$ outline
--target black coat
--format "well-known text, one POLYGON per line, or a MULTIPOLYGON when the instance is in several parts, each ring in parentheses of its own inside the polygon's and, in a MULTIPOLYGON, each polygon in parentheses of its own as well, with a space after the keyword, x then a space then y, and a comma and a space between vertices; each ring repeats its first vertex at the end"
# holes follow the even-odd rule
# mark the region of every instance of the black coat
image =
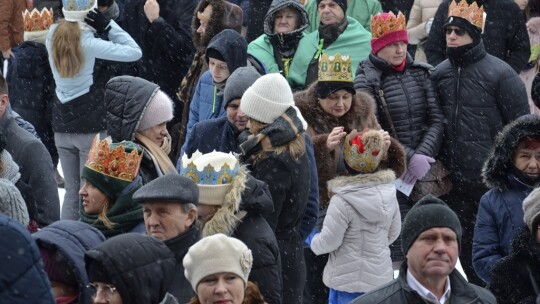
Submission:
POLYGON ((167 246, 173 253, 176 260, 176 264, 174 268, 174 273, 173 284, 170 289, 170 293, 177 299, 178 303, 188 303, 191 298, 196 295, 196 294, 191 285, 185 276, 184 271, 183 260, 189 249, 195 243, 200 240, 201 236, 198 228, 194 226, 178 237, 164 241, 167 246))
POLYGON ((528 268, 532 271, 533 278, 537 285, 540 285, 540 275, 537 270, 540 269, 540 245, 532 235, 527 227, 523 226, 516 235, 512 241, 510 254, 500 260, 493 266, 491 276, 492 280, 489 286, 490 291, 495 295, 499 304, 536 304, 536 295, 529 275, 530 275, 528 268))
MULTIPOLYGON (((483 5, 487 16, 484 27, 484 33, 482 37, 487 52, 492 55, 506 61, 518 74, 527 63, 530 55, 530 44, 528 34, 526 27, 525 20, 518 6, 513 1, 499 0, 475 0, 479 5, 483 5)), ((444 0, 440 5, 434 17, 433 24, 424 48, 428 61, 431 65, 436 66, 446 59, 446 38, 443 26, 446 22, 450 0, 444 0)), ((467 0, 468 4, 473 0, 467 0)))
POLYGON ((95 228, 89 225, 79 221, 62 220, 57 221, 35 233, 32 236, 40 248, 48 248, 58 253, 65 258, 77 281, 77 286, 79 291, 77 303, 84 304, 91 303, 91 298, 90 291, 86 286, 89 282, 84 263, 84 252, 105 241, 105 238, 101 232, 95 228))
POLYGON ((387 12, 391 11, 395 13, 396 14, 400 11, 404 14, 407 20, 409 19, 409 15, 413 5, 414 1, 415 0, 380 0, 383 12, 387 12))
POLYGON ((169 97, 176 99, 176 93, 181 81, 186 73, 193 58, 194 50, 191 31, 191 23, 198 1, 194 0, 159 0, 160 17, 150 24, 144 12, 145 0, 126 0, 124 7, 124 13, 122 26, 133 38, 141 48, 143 52, 143 57, 138 63, 138 76, 158 84, 169 97))
POLYGON ((233 232, 232 236, 244 242, 252 252, 254 257, 252 269, 249 276, 249 280, 257 284, 267 303, 282 303, 282 279, 280 255, 278 244, 275 235, 264 217, 273 212, 273 202, 268 187, 265 183, 258 180, 248 175, 240 206, 240 211, 245 211, 246 215, 242 218, 241 222, 233 232))
POLYGON ((233 125, 228 120, 228 119, 225 115, 224 117, 202 121, 195 124, 192 129, 190 135, 186 141, 184 153, 189 157, 197 150, 204 154, 212 152, 214 150, 228 153, 229 152, 240 153, 239 144, 237 139, 238 135, 235 131, 233 125))
POLYGON ((429 78, 432 67, 426 64, 413 62, 411 57, 407 56, 406 68, 403 73, 399 73, 382 59, 370 54, 368 59, 360 64, 355 77, 354 86, 356 90, 365 90, 376 100, 378 121, 383 129, 389 131, 393 135, 379 95, 379 90, 383 91, 387 106, 397 134, 397 138, 404 147, 409 160, 415 153, 436 157, 442 142, 444 127, 444 118, 441 107, 437 99, 435 88, 429 78))
POLYGON ((459 62, 451 58, 441 63, 432 74, 432 79, 436 85, 440 102, 447 122, 443 147, 440 154, 441 159, 450 170, 460 179, 480 181, 480 174, 483 162, 486 158, 497 134, 506 124, 522 115, 529 113, 528 99, 524 84, 510 66, 501 60, 486 53, 482 41, 461 56, 459 62))

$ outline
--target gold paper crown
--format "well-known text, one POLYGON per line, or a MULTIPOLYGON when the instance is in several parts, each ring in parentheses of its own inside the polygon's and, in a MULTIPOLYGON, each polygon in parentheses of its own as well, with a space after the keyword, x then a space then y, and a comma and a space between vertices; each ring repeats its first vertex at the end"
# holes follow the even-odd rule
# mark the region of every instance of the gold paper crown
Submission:
POLYGON ((186 154, 183 155, 182 160, 182 167, 180 171, 181 175, 192 179, 197 185, 211 185, 215 186, 231 184, 234 177, 238 172, 239 166, 237 159, 232 153, 227 153, 214 151, 203 155, 199 150, 193 153, 191 158, 188 158, 186 154), (206 165, 201 165, 201 163, 209 163, 206 165))
POLYGON ((110 176, 114 178, 126 181, 131 182, 136 178, 142 158, 142 152, 139 154, 140 147, 132 142, 124 142, 111 144, 110 136, 100 141, 99 140, 99 135, 96 135, 94 139, 85 165, 86 167, 104 175, 110 176), (126 148, 131 151, 126 153, 126 148))
POLYGON ((335 56, 329 56, 326 52, 319 58, 318 79, 319 82, 329 82, 333 81, 340 82, 353 82, 350 56, 343 56, 339 53, 335 54, 335 56))
POLYGON ((348 166, 357 172, 362 173, 372 173, 377 169, 383 156, 383 152, 384 141, 383 136, 378 130, 368 130, 358 135, 359 145, 355 144, 351 144, 351 141, 355 139, 348 135, 345 140, 344 158, 348 166))
POLYGON ((406 30, 406 20, 404 14, 399 11, 397 17, 394 13, 390 12, 386 14, 380 14, 372 16, 371 21, 372 39, 377 39, 387 34, 400 30, 406 30))
POLYGON ((484 8, 478 6, 476 2, 474 2, 469 6, 466 1, 462 0, 458 3, 454 0, 450 4, 448 12, 448 17, 459 17, 464 19, 475 26, 481 29, 483 28, 483 24, 484 8))
POLYGON ((53 11, 51 7, 51 9, 43 8, 40 13, 35 7, 32 11, 25 10, 22 14, 23 15, 24 31, 28 32, 32 32, 48 30, 54 22, 53 11))

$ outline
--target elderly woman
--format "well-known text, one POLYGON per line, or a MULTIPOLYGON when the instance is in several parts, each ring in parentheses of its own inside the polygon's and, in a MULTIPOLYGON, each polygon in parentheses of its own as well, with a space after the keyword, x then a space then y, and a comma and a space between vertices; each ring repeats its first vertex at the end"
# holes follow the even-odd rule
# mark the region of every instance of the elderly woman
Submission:
POLYGON ((143 153, 141 147, 131 142, 111 143, 109 137, 100 142, 96 136, 89 153, 88 159, 82 169, 83 185, 79 192, 81 199, 80 217, 81 221, 91 225, 99 230, 108 238, 123 233, 131 232, 146 233, 141 205, 134 202, 131 195, 142 186, 142 179, 138 174, 140 164, 143 153))
POLYGON ((156 178, 165 174, 176 173, 175 168, 168 156, 171 148, 171 138, 165 125, 173 118, 173 105, 171 99, 155 84, 141 78, 129 76, 120 76, 112 79, 106 84, 105 101, 107 105, 107 134, 112 137, 113 142, 131 141, 140 145, 144 150, 140 172, 144 185, 156 178))
POLYGON ((204 238, 192 246, 190 248, 183 261, 186 277, 197 294, 189 303, 192 304, 199 304, 216 303, 227 299, 227 302, 233 304, 263 304, 265 302, 256 285, 248 281, 248 277, 253 263, 253 258, 252 253, 244 243, 234 238, 228 237, 223 234, 217 234, 204 238))
POLYGON ((306 11, 301 3, 296 0, 274 0, 271 5, 265 17, 264 24, 264 34, 259 37, 248 45, 248 54, 263 63, 268 73, 280 73, 287 78, 289 70, 289 67, 294 59, 299 42, 303 35, 303 31, 308 27, 309 23, 306 11))

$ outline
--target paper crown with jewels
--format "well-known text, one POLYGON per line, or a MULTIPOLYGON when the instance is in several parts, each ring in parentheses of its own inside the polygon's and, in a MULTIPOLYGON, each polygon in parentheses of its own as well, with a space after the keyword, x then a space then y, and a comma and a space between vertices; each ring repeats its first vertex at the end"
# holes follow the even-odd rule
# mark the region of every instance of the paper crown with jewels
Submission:
POLYGON ((222 205, 226 194, 230 189, 231 184, 239 169, 239 164, 237 158, 231 153, 227 153, 214 151, 210 153, 202 154, 198 150, 193 153, 191 158, 188 158, 186 154, 182 157, 182 166, 180 172, 182 176, 192 179, 199 187, 199 202, 209 205, 222 205))
POLYGON ((54 14, 52 9, 43 8, 40 12, 35 7, 31 12, 27 9, 22 13, 23 17, 24 32, 32 32, 45 31, 49 29, 54 22, 54 14))
POLYGON ((350 135, 346 137, 344 151, 344 159, 348 166, 357 172, 362 173, 371 173, 376 171, 383 157, 384 153, 383 149, 384 145, 384 139, 382 133, 377 130, 366 130, 352 139, 350 135))
POLYGON ((329 56, 326 52, 319 58, 318 79, 319 82, 329 82, 333 81, 342 82, 353 82, 351 64, 351 60, 350 56, 342 56, 339 52, 333 56, 329 56))
POLYGON ((406 31, 406 18, 402 12, 398 12, 397 17, 393 12, 384 13, 375 15, 371 17, 371 25, 372 39, 377 39, 385 35, 398 31, 406 31))
POLYGON ((143 151, 139 145, 129 141, 125 141, 118 143, 112 143, 110 136, 100 141, 98 135, 95 136, 87 160, 84 166, 93 171, 112 178, 127 182, 131 182, 137 177, 142 159, 143 151))
POLYGON ((458 3, 457 1, 453 0, 450 4, 448 11, 448 17, 458 17, 466 20, 470 23, 478 28, 482 29, 484 22, 484 9, 481 5, 480 8, 476 2, 469 5, 465 0, 462 0, 458 3))
POLYGON ((75 22, 84 22, 84 20, 89 11, 97 8, 97 0, 62 0, 63 7, 62 10, 64 17, 66 21, 75 22))

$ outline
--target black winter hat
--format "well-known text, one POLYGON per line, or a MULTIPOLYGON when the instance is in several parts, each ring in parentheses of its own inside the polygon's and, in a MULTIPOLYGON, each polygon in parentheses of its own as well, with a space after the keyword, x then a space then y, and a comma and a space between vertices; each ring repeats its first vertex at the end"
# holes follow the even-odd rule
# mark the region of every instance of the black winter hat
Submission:
POLYGON ((407 214, 404 219, 401 232, 402 246, 403 253, 406 254, 421 233, 429 229, 434 228, 446 227, 452 229, 456 234, 459 246, 461 249, 462 228, 458 217, 448 206, 444 201, 431 195, 427 195, 416 203, 407 214))
POLYGON ((531 97, 534 103, 537 108, 540 108, 540 73, 537 73, 533 81, 532 86, 531 93, 531 97))
POLYGON ((261 76, 254 67, 240 67, 231 74, 228 79, 224 91, 224 97, 223 101, 225 110, 229 103, 234 99, 241 98, 245 91, 261 76))
POLYGON ((482 30, 469 22, 465 19, 459 17, 453 16, 449 16, 443 26, 444 30, 445 29, 449 26, 456 26, 465 30, 466 30, 473 40, 474 44, 475 43, 479 42, 481 38, 481 34, 482 30))
POLYGON ((172 202, 182 204, 187 204, 191 203, 198 206, 199 200, 199 190, 194 181, 179 174, 169 174, 159 177, 140 188, 133 194, 132 198, 135 203, 168 202, 172 202))
MULTIPOLYGON (((346 15, 347 9, 347 5, 348 1, 346 0, 332 0, 335 2, 341 7, 345 15, 346 15)), ((317 6, 321 1, 323 0, 317 0, 317 6)))

